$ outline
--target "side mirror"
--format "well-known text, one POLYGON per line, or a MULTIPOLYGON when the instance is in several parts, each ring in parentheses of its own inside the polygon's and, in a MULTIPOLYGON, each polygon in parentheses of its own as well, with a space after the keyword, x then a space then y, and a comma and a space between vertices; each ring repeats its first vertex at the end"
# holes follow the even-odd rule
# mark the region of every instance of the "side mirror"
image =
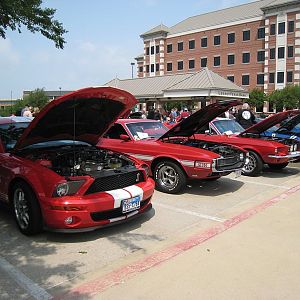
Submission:
POLYGON ((130 139, 130 137, 129 136, 125 134, 121 134, 120 137, 121 140, 125 141, 129 141, 130 139))

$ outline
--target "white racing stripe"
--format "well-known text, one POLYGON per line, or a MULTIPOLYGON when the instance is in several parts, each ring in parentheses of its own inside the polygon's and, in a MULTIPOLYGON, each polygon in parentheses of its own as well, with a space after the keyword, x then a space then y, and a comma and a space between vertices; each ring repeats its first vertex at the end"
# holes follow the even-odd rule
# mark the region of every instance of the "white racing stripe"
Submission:
POLYGON ((44 289, 38 285, 29 278, 23 273, 17 269, 12 265, 5 259, 0 256, 0 270, 4 273, 5 273, 21 287, 25 290, 35 299, 39 299, 44 300, 49 299, 53 299, 53 297, 44 289))
POLYGON ((219 222, 223 222, 226 220, 213 216, 211 216, 187 210, 178 208, 171 206, 155 202, 155 206, 157 206, 165 208, 169 210, 174 211, 180 213, 181 213, 198 217, 205 219, 211 220, 219 222))
POLYGON ((127 191, 131 194, 132 197, 140 196, 139 195, 142 197, 140 198, 142 201, 143 197, 143 189, 135 185, 130 186, 126 187, 123 189, 127 191))
POLYGON ((115 189, 117 190, 106 191, 106 193, 111 195, 114 199, 114 208, 119 208, 121 206, 121 202, 122 200, 131 198, 131 194, 125 190, 123 189, 115 189))

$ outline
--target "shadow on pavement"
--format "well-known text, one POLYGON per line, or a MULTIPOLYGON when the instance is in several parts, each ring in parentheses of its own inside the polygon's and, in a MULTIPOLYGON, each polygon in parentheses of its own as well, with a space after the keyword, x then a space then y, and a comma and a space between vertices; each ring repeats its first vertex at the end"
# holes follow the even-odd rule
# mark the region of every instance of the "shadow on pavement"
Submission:
POLYGON ((285 178, 290 176, 294 176, 300 173, 300 171, 298 168, 292 167, 293 168, 289 167, 289 166, 283 169, 279 170, 275 170, 270 168, 266 165, 263 170, 262 174, 261 175, 262 177, 271 178, 285 178))

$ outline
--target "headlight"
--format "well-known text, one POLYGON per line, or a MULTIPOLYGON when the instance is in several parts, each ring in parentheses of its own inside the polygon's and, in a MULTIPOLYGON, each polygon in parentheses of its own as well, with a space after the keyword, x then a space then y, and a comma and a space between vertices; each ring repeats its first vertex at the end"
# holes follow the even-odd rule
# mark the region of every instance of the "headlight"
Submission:
POLYGON ((60 197, 67 195, 69 190, 69 187, 67 183, 63 183, 59 184, 56 188, 56 194, 59 198, 60 197))
POLYGON ((150 171, 149 167, 147 166, 149 165, 144 164, 140 167, 143 168, 145 170, 146 176, 147 177, 149 177, 150 171))
POLYGON ((290 152, 294 152, 297 151, 297 144, 294 144, 290 146, 290 152))
POLYGON ((244 161, 244 154, 242 153, 241 152, 239 156, 240 160, 240 161, 244 161))
POLYGON ((79 180, 75 181, 70 181, 63 183, 58 184, 55 189, 53 193, 53 197, 62 197, 68 195, 72 195, 76 193, 84 183, 86 181, 82 180, 79 180))

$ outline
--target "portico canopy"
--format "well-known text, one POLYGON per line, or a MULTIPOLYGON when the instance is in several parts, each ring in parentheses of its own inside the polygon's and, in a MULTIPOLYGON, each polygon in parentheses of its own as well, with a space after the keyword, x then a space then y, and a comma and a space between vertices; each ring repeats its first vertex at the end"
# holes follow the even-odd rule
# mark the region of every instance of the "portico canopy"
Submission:
POLYGON ((249 94, 247 91, 230 81, 213 72, 207 68, 203 68, 198 72, 181 74, 147 77, 121 80, 117 78, 112 80, 105 84, 105 85, 119 88, 127 91, 134 95, 140 102, 155 101, 162 101, 195 100, 200 98, 213 99, 249 99, 249 94))

